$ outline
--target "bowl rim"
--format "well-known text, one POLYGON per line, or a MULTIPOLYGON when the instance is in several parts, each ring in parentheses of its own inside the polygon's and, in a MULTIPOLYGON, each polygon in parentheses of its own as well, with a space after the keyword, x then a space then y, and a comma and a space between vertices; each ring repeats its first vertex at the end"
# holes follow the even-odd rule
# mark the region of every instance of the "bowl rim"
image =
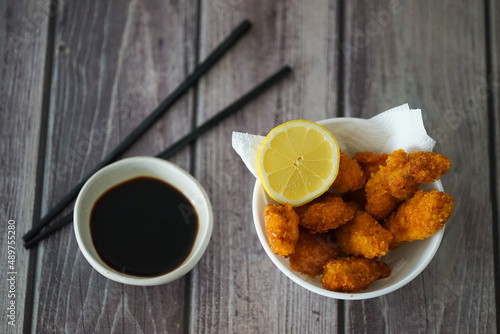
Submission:
POLYGON ((205 252, 211 238, 213 227, 213 212, 210 200, 206 192, 199 182, 189 173, 177 165, 165 160, 153 157, 144 157, 140 156, 122 159, 99 170, 87 181, 80 191, 75 203, 73 221, 73 228, 79 248, 85 258, 94 269, 107 278, 120 283, 139 286, 149 286, 165 284, 180 278, 191 270, 199 261, 205 252), (90 215, 81 212, 93 207, 95 200, 88 204, 89 196, 99 198, 103 193, 111 188, 128 180, 142 176, 156 178, 173 185, 186 197, 197 210, 198 216, 198 230, 191 253, 181 265, 172 271, 162 275, 151 277, 139 277, 118 272, 102 261, 96 253, 91 240, 84 240, 82 231, 88 231, 90 226, 88 220, 82 221, 80 215, 90 215), (139 167, 161 168, 164 172, 168 172, 169 177, 159 177, 155 175, 150 175, 146 172, 142 171, 137 174, 130 174, 121 180, 109 182, 104 191, 96 191, 97 195, 92 195, 93 187, 110 175, 126 168, 130 169, 129 173, 139 167), (190 186, 182 189, 172 184, 174 178, 179 178, 190 186), (197 201, 192 200, 195 192, 197 201))
MULTIPOLYGON (((363 300, 382 296, 399 289, 413 280, 425 269, 434 257, 441 243, 444 233, 446 225, 430 238, 434 238, 423 259, 408 275, 399 281, 385 288, 375 291, 368 292, 344 293, 337 292, 324 289, 305 281, 301 278, 292 270, 283 265, 279 259, 281 257, 273 253, 268 243, 266 233, 261 227, 261 222, 263 218, 263 212, 258 212, 259 201, 266 197, 265 191, 260 181, 256 178, 252 196, 252 207, 254 226, 260 242, 271 261, 288 277, 296 283, 305 288, 317 294, 335 299, 350 300, 363 300)), ((333 118, 317 121, 321 125, 333 123, 357 122, 364 119, 351 117, 343 117, 339 118, 333 118)), ((436 182, 431 183, 438 191, 444 191, 441 181, 437 180, 436 182)))

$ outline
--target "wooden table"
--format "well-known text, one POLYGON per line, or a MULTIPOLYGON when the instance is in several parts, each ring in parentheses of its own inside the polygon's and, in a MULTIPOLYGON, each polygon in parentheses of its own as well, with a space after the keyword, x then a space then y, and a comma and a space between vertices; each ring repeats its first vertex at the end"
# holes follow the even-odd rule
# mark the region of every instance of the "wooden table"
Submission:
POLYGON ((492 333, 497 330, 500 286, 499 238, 500 118, 500 5, 498 1, 397 1, 267 1, 222 0, 204 1, 91 1, 75 0, 53 1, 54 8, 49 8, 50 1, 9 0, 0 2, 0 98, 1 214, 0 237, 0 315, 0 333, 213 333, 492 333), (447 192, 454 196, 456 209, 439 251, 428 267, 412 282, 387 296, 364 301, 340 301, 315 295, 292 282, 274 266, 261 247, 252 223, 251 196, 255 180, 230 146, 232 130, 264 135, 279 123, 298 118, 314 120, 343 116, 368 117, 407 101, 414 108, 421 108, 428 133, 439 142, 434 150, 450 157, 453 166, 442 181, 447 192), (203 258, 190 274, 168 285, 152 287, 127 286, 110 281, 93 270, 80 253, 71 226, 67 226, 28 252, 22 245, 21 236, 31 228, 33 220, 46 212, 177 86, 244 17, 254 23, 251 31, 124 156, 153 155, 210 117, 286 63, 294 67, 292 75, 170 159, 193 174, 207 190, 213 205, 215 222, 212 240, 203 258), (9 297, 8 236, 9 225, 15 226, 17 240, 15 268, 16 276, 14 298, 9 297), (9 301, 15 300, 15 327, 9 325, 9 301))

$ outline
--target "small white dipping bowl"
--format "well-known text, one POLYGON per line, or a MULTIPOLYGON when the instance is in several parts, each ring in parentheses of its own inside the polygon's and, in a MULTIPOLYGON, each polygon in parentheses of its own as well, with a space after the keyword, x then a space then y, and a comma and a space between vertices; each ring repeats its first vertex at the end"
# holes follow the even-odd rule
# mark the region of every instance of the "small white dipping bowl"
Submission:
POLYGON ((134 157, 121 160, 101 169, 89 179, 81 190, 77 198, 74 210, 74 229, 77 242, 82 253, 91 266, 104 276, 114 281, 130 285, 147 286, 164 284, 180 278, 191 270, 198 262, 204 253, 211 237, 213 225, 213 214, 210 201, 205 191, 195 178, 175 164, 161 159, 150 157, 134 157), (179 190, 192 204, 198 214, 198 231, 191 252, 185 261, 173 271, 159 276, 151 277, 138 277, 119 272, 108 266, 99 256, 93 244, 90 229, 90 219, 92 208, 101 195, 111 188, 126 181, 138 177, 151 177, 164 181, 179 190))
MULTIPOLYGON (((421 273, 431 261, 438 249, 444 234, 444 228, 431 237, 423 240, 406 243, 396 249, 392 250, 381 259, 390 266, 392 271, 389 277, 375 281, 365 290, 355 293, 340 293, 324 289, 318 276, 314 279, 291 269, 288 259, 275 254, 271 251, 265 230, 264 209, 268 203, 278 204, 269 197, 263 188, 259 180, 257 180, 254 187, 252 207, 253 211, 254 223, 258 237, 266 253, 276 266, 288 277, 301 286, 320 295, 337 299, 352 300, 362 300, 382 296, 398 289, 408 283, 421 273)), ((334 134, 336 125, 359 121, 355 118, 335 118, 317 122, 334 134)), ((430 184, 423 185, 421 188, 427 191, 433 190, 444 191, 440 180, 430 184)))

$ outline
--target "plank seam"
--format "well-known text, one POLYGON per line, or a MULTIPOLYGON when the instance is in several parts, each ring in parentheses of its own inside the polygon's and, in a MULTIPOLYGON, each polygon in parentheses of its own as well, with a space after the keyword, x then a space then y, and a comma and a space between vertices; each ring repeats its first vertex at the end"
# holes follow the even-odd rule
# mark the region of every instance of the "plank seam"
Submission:
MULTIPOLYGON (((197 28, 195 44, 195 66, 198 65, 201 58, 200 55, 201 49, 200 45, 201 39, 201 5, 201 0, 198 0, 197 3, 198 10, 197 17, 197 28)), ((197 115, 198 105, 198 81, 193 87, 193 104, 192 121, 191 128, 194 129, 197 127, 197 123, 198 119, 197 115)), ((196 143, 196 142, 190 145, 190 173, 194 176, 195 171, 196 143)))
MULTIPOLYGON (((183 333, 187 334, 190 333, 191 309, 191 294, 192 284, 191 271, 185 276, 184 285, 184 292, 183 333)), ((201 56, 200 57, 201 48, 200 44, 201 40, 201 20, 202 4, 201 0, 197 0, 197 27, 195 45, 195 61, 194 59, 195 66, 199 63, 201 56)), ((193 88, 193 94, 192 121, 191 128, 195 129, 197 125, 198 95, 198 81, 193 88)), ((189 167, 190 173, 194 176, 196 172, 196 141, 189 147, 190 154, 189 158, 190 160, 189 167)))
POLYGON ((345 19, 345 13, 346 15, 344 0, 338 0, 338 18, 337 16, 338 23, 338 39, 337 43, 338 61, 338 78, 337 83, 338 87, 337 106, 337 117, 345 117, 345 103, 344 99, 345 89, 345 59, 346 55, 342 53, 342 46, 345 42, 345 30, 346 26, 345 19))
POLYGON ((497 167, 497 159, 495 151, 495 135, 496 131, 495 112, 495 102, 493 96, 493 82, 494 78, 492 40, 491 32, 492 26, 492 11, 488 10, 492 7, 490 0, 484 0, 485 21, 485 45, 487 85, 487 108, 488 130, 488 149, 489 161, 490 183, 490 197, 492 212, 492 221, 494 270, 495 305, 496 307, 496 331, 500 333, 500 259, 499 236, 500 231, 498 225, 499 219, 497 191, 496 193, 497 175, 496 176, 497 167))
MULTIPOLYGON (((44 173, 46 156, 47 136, 48 119, 50 106, 53 66, 56 17, 58 8, 56 0, 51 0, 49 4, 46 48, 45 53, 45 60, 43 78, 41 116, 39 135, 39 141, 37 162, 33 214, 32 219, 32 223, 40 219, 43 195, 44 177, 44 173)), ((37 249, 35 248, 29 252, 26 293, 24 306, 23 332, 28 333, 32 332, 32 326, 37 322, 33 319, 35 288, 35 275, 37 264, 37 249)))
MULTIPOLYGON (((337 50, 338 54, 337 58, 338 62, 338 77, 337 84, 338 88, 337 101, 337 117, 345 117, 345 103, 344 99, 345 89, 345 55, 342 54, 341 46, 344 45, 346 24, 345 20, 346 8, 343 0, 338 0, 338 15, 337 17, 338 23, 337 27, 338 31, 337 50)), ((337 307, 337 334, 343 334, 346 332, 345 323, 345 300, 338 300, 337 307)))

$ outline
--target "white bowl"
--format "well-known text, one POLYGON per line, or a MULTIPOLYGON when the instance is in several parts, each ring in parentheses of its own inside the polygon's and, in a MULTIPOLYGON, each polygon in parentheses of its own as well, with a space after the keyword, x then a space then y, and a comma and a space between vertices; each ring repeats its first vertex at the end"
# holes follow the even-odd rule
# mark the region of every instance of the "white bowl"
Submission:
POLYGON ((74 230, 78 245, 82 253, 91 266, 104 276, 118 282, 131 285, 146 286, 164 284, 179 278, 189 272, 198 262, 206 250, 211 237, 213 225, 213 215, 210 201, 205 191, 195 178, 176 165, 161 159, 150 157, 134 157, 121 160, 101 169, 87 181, 77 197, 74 210, 74 230), (192 204, 198 215, 198 231, 191 252, 185 261, 176 269, 163 275, 152 277, 141 277, 124 274, 115 270, 102 261, 94 246, 90 232, 90 217, 92 208, 101 195, 114 186, 131 179, 142 176, 155 178, 163 181, 178 189, 192 204))
MULTIPOLYGON (((375 281, 365 290, 355 293, 340 293, 324 289, 320 281, 320 275, 314 279, 295 271, 291 269, 288 259, 274 254, 270 249, 265 230, 264 209, 268 203, 277 203, 269 197, 257 179, 254 188, 252 205, 253 209, 254 224, 260 241, 266 253, 276 266, 288 277, 301 286, 315 293, 328 297, 347 300, 362 300, 381 296, 396 290, 408 283, 423 271, 433 258, 438 249, 444 234, 444 228, 431 237, 423 240, 405 243, 400 247, 391 251, 381 259, 390 266, 392 271, 389 277, 375 281)), ((336 118, 317 122, 334 134, 336 125, 359 121, 355 118, 336 118)), ((430 184, 423 185, 421 189, 444 191, 440 180, 430 184)))

